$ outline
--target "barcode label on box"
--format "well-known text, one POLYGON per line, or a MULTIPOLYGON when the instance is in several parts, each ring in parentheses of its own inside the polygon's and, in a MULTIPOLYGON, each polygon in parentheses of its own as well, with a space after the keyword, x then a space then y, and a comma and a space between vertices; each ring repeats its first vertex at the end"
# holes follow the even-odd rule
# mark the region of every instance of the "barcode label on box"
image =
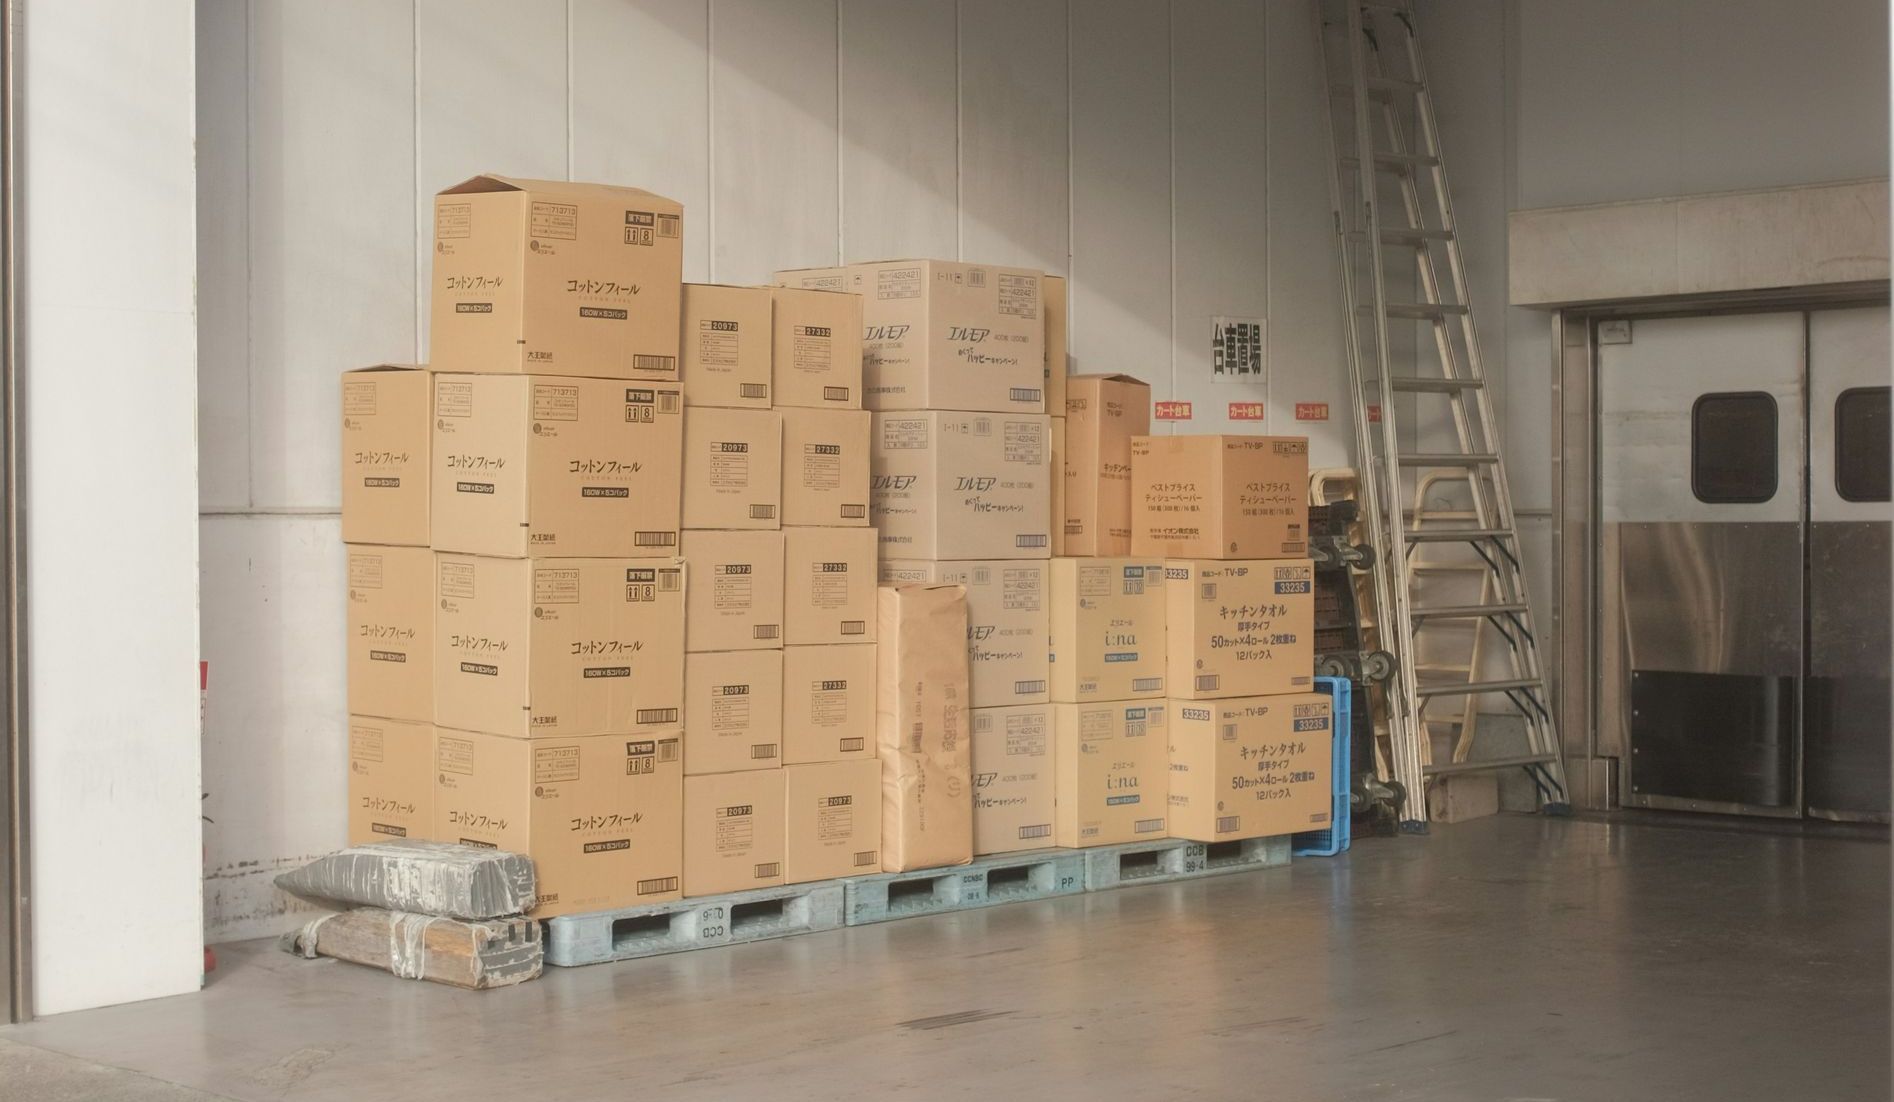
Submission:
POLYGON ((1016 681, 1014 689, 1015 695, 1029 695, 1047 692, 1047 683, 1044 679, 1032 680, 1016 681))
POLYGON ((637 883, 637 895, 659 894, 678 891, 680 883, 680 878, 673 876, 642 880, 637 883))
POLYGON ((658 760, 662 762, 674 762, 679 760, 681 743, 677 738, 660 741, 658 745, 658 760))
POLYGON ((776 506, 769 504, 752 504, 749 509, 750 520, 767 520, 774 519, 776 515, 776 506))
POLYGON ((1216 823, 1216 832, 1220 834, 1234 832, 1240 830, 1240 816, 1218 816, 1216 823))
POLYGON ((1195 689, 1200 692, 1217 690, 1220 686, 1220 675, 1216 674, 1209 675, 1199 675, 1195 677, 1195 689))
POLYGON ((1200 599, 1207 601, 1215 600, 1217 597, 1217 585, 1213 582, 1206 582, 1201 585, 1200 595, 1200 599))
POLYGON ((1038 403, 1043 401, 1042 391, 1037 388, 1009 388, 1009 401, 1025 403, 1038 403))
POLYGON ((1049 546, 1049 536, 1040 532, 1040 534, 1017 534, 1015 541, 1016 548, 1027 549, 1043 548, 1049 546))
POLYGON ((850 401, 851 387, 825 386, 822 391, 822 400, 827 401, 846 402, 850 401))
POLYGON ((840 634, 844 636, 865 635, 865 621, 861 620, 842 621, 840 628, 840 634))
POLYGON ((748 399, 765 399, 769 396, 768 385, 756 383, 742 383, 739 388, 740 397, 748 399))
POLYGON ((639 725, 677 724, 680 718, 680 708, 658 708, 656 709, 641 709, 636 712, 635 722, 639 725))
MULTIPOLYGON (((657 405, 659 413, 668 414, 677 414, 681 408, 681 394, 674 391, 659 392, 657 405)), ((671 357, 653 357, 666 360, 669 366, 659 369, 675 371, 675 359, 671 357)))
POLYGON ((865 739, 861 737, 840 738, 838 750, 843 753, 858 752, 865 748, 865 739))
POLYGON ((661 238, 676 238, 680 236, 680 215, 660 213, 657 216, 657 236, 661 238))
POLYGON ((634 545, 640 547, 670 547, 676 545, 678 537, 676 531, 636 531, 634 535, 634 545))
POLYGON ((1163 678, 1159 677, 1135 678, 1132 683, 1132 692, 1154 692, 1161 691, 1163 687, 1163 678))
POLYGON ((1165 828, 1165 820, 1161 818, 1137 820, 1134 826, 1134 833, 1142 834, 1162 832, 1165 828))
POLYGON ((1036 824, 1038 825, 1020 826, 1018 836, 1020 840, 1028 840, 1048 837, 1051 833, 1051 824, 1036 824))
POLYGON ((659 587, 660 592, 679 592, 682 588, 682 570, 673 568, 658 571, 659 587))
POLYGON ((840 507, 840 519, 864 519, 867 515, 867 507, 862 504, 845 504, 840 507))
POLYGON ((853 857, 853 866, 858 868, 875 866, 879 865, 878 851, 857 851, 853 857))
POLYGON ((752 744, 750 755, 753 760, 774 760, 778 755, 778 746, 774 744, 752 744))
POLYGON ((753 630, 753 638, 757 640, 771 640, 779 638, 781 630, 780 625, 774 624, 756 625, 753 630))
POLYGON ((770 862, 754 865, 753 879, 766 879, 779 877, 781 873, 781 867, 779 862, 770 862))

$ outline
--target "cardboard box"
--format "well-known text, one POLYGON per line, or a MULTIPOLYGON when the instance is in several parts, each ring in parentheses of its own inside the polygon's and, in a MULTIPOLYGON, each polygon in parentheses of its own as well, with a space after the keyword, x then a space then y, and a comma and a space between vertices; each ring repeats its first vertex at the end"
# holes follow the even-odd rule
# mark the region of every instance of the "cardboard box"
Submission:
POLYGON ((634 386, 598 379, 437 374, 434 378, 435 416, 431 462, 432 541, 435 549, 508 557, 673 556, 677 550, 681 484, 682 402, 677 386, 634 386))
POLYGON ((434 726, 429 722, 414 722, 351 715, 349 719, 347 844, 351 846, 400 838, 427 840, 434 838, 434 726))
POLYGON ((791 884, 880 872, 881 789, 879 764, 870 759, 787 766, 783 769, 786 825, 784 882, 791 884))
POLYGON ((790 646, 783 649, 783 758, 785 765, 868 759, 876 756, 876 644, 790 646))
POLYGON ((1067 430, 1063 475, 1065 504, 1061 522, 1067 554, 1075 556, 1122 556, 1131 555, 1131 439, 1149 432, 1150 387, 1126 375, 1083 375, 1070 378, 1066 404, 1067 430))
POLYGON ((1064 518, 1066 514, 1065 493, 1065 479, 1068 426, 1066 417, 1061 416, 1050 417, 1051 429, 1050 469, 1052 473, 1051 484, 1051 521, 1049 534, 1050 554, 1053 558, 1067 555, 1064 537, 1064 518))
POLYGON ((430 346, 434 362, 455 371, 590 376, 676 383, 682 279, 682 207, 676 202, 633 188, 481 175, 441 192, 435 199, 435 247, 432 259, 430 346))
POLYGON ((684 896, 707 896, 784 883, 785 836, 785 783, 782 769, 684 777, 684 896))
POLYGON ((780 767, 782 755, 783 679, 782 652, 773 650, 689 653, 685 656, 684 769, 686 776, 780 767))
POLYGON ((686 405, 760 409, 771 408, 772 288, 686 283, 682 289, 682 330, 680 334, 680 380, 686 405))
POLYGON ((972 765, 974 777, 974 848, 976 855, 997 854, 1044 847, 1052 844, 1055 803, 1052 705, 1032 704, 972 710, 972 765))
POLYGON ((860 295, 829 289, 784 288, 777 289, 774 298, 773 377, 776 406, 848 409, 861 409, 863 400, 863 305, 860 295))
POLYGON ((777 273, 777 282, 785 286, 850 291, 861 295, 865 405, 870 410, 963 410, 1020 413, 1044 413, 1045 331, 1041 300, 1041 273, 1035 270, 936 260, 895 260, 777 273))
POLYGON ((1108 845, 1168 837, 1167 817, 1169 754, 1165 701, 1147 703, 1120 701, 1054 705, 1056 800, 1055 838, 1060 847, 1108 845))
POLYGON ((523 560, 436 553, 435 721, 443 727, 524 737, 554 737, 675 730, 681 723, 684 684, 683 657, 686 576, 682 560, 599 559, 523 560))
POLYGON ((1128 558, 1096 559, 1065 558, 1051 560, 1050 579, 1051 634, 1050 639, 1051 700, 1062 702, 1086 702, 1163 697, 1166 684, 1166 604, 1162 562, 1128 558))
POLYGON ((783 530, 784 548, 785 598, 783 628, 785 644, 796 645, 873 642, 877 583, 876 534, 869 528, 793 528, 783 530))
POLYGON ((1299 558, 1307 555, 1308 466, 1306 437, 1206 436, 1136 436, 1132 445, 1133 555, 1193 559, 1299 558))
POLYGON ((434 719, 434 680, 435 612, 433 594, 434 554, 424 547, 348 546, 347 693, 350 713, 431 723, 434 719))
POLYGON ((726 409, 706 406, 687 408, 684 417, 682 518, 685 529, 777 529, 781 523, 782 465, 782 422, 774 411, 726 409))
POLYGON ((690 652, 781 648, 785 590, 783 540, 781 531, 686 531, 682 540, 684 560, 689 563, 693 582, 688 591, 686 645, 690 652))
POLYGON ((1313 688, 1314 634, 1313 563, 1308 559, 1291 560, 1169 560, 1165 563, 1168 649, 1167 680, 1171 697, 1179 699, 1204 699, 1305 692, 1313 688))
POLYGON ((384 365, 345 372, 342 377, 341 460, 342 464, 341 525, 343 542, 425 547, 429 545, 429 491, 431 428, 431 375, 423 366, 384 365))
POLYGON ((954 584, 966 588, 969 623, 966 645, 970 666, 969 707, 982 708, 1045 702, 1048 698, 1050 610, 1047 597, 1048 563, 1034 560, 989 560, 938 562, 918 560, 885 560, 880 567, 882 584, 954 584))
POLYGON ((1294 694, 1196 702, 1174 702, 1171 707, 1169 807, 1171 835, 1208 843, 1328 828, 1333 814, 1331 701, 1325 693, 1294 694))
POLYGON ((964 588, 956 585, 883 587, 879 590, 876 707, 878 750, 882 780, 882 869, 886 872, 964 864, 972 859, 971 755, 967 729, 968 666, 964 644, 968 623, 964 588))
POLYGON ((442 730, 436 736, 435 840, 498 848, 530 855, 535 865, 539 901, 530 916, 537 919, 679 899, 683 870, 683 776, 677 733, 524 740, 498 735, 442 730))
POLYGON ((1068 359, 1067 326, 1068 311, 1067 282, 1063 276, 1044 275, 1042 282, 1043 308, 1045 319, 1045 359, 1046 365, 1045 408, 1049 415, 1062 416, 1067 401, 1069 368, 1068 359))
POLYGON ((782 524, 791 526, 868 527, 872 415, 865 411, 785 408, 779 411, 782 421, 782 524))
POLYGON ((925 411, 874 414, 871 465, 870 515, 879 534, 883 557, 944 560, 1049 557, 1051 517, 1050 419, 1044 416, 925 411))

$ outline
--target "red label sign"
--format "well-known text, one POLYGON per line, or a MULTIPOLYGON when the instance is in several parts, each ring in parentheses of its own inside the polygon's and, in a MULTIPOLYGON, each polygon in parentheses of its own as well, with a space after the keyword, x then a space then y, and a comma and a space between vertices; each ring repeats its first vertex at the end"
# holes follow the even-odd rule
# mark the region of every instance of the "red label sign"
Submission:
POLYGON ((1378 404, 1369 404, 1367 408, 1369 422, 1373 423, 1377 423, 1381 421, 1381 406, 1378 404))
POLYGON ((1192 403, 1188 401, 1159 401, 1154 404, 1154 419, 1161 421, 1190 421, 1193 415, 1192 403))
POLYGON ((1294 409, 1295 421, 1327 421, 1329 417, 1329 404, 1324 402, 1296 402, 1294 409))
POLYGON ((1232 421, 1253 421, 1260 422, 1265 420, 1264 404, 1260 402, 1234 401, 1228 404, 1228 419, 1232 421))

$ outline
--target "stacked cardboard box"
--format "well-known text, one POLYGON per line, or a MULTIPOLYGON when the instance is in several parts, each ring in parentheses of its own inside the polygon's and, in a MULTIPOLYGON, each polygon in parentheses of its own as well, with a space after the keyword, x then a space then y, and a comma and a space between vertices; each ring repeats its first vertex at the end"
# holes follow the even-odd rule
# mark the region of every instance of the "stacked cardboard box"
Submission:
POLYGON ((1131 547, 1134 554, 1163 557, 1166 589, 1170 833, 1210 843, 1325 828, 1332 816, 1330 699, 1313 689, 1313 570, 1306 543, 1307 441, 1296 437, 1139 436, 1132 439, 1131 547))
MULTIPOLYGON (((1030 269, 934 260, 896 260, 777 273, 779 284, 855 292, 862 300, 864 402, 872 413, 870 517, 877 531, 881 581, 888 586, 957 587, 964 593, 968 674, 964 720, 940 731, 940 741, 920 756, 887 752, 899 732, 884 732, 883 783, 892 800, 924 791, 942 802, 932 817, 948 821, 947 801, 974 801, 971 835, 960 849, 884 837, 886 868, 910 868, 919 853, 965 861, 973 856, 1047 845, 1051 820, 1047 565, 1051 550, 1053 421, 1046 414, 1046 391, 1053 381, 1048 346, 1050 317, 1042 273, 1030 269), (952 784, 920 785, 909 764, 924 757, 966 780, 952 784)), ((895 829, 924 820, 917 814, 889 817, 895 829)), ((1052 332, 1060 346, 1058 381, 1063 382, 1063 329, 1052 332)))
POLYGON ((698 896, 848 875, 880 868, 879 768, 874 759, 875 541, 868 520, 869 414, 861 409, 860 300, 838 291, 691 284, 684 287, 681 367, 685 399, 683 553, 693 577, 686 638, 684 894, 698 896))

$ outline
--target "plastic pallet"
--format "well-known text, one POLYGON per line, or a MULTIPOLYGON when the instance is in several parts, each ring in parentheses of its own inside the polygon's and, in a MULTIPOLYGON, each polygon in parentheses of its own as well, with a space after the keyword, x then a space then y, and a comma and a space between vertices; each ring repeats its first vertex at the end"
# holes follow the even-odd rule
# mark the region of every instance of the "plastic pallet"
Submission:
POLYGON ((1286 865, 1292 856, 1289 835, 1209 843, 1175 839, 1084 849, 1086 890, 1098 891, 1138 884, 1164 882, 1286 865))
POLYGON ((845 915, 847 925, 853 926, 909 917, 1080 893, 1086 886, 1083 854, 1076 851, 1044 849, 978 858, 970 865, 847 879, 845 915))
POLYGON ((768 888, 552 918, 546 921, 545 958, 547 964, 570 967, 660 955, 674 952, 745 943, 796 934, 835 929, 842 926, 844 891, 841 881, 826 881, 768 888))
POLYGON ((1330 828, 1300 832, 1292 835, 1294 856, 1333 856, 1349 849, 1351 842, 1351 798, 1352 682, 1345 678, 1316 677, 1316 689, 1327 693, 1332 697, 1333 765, 1333 807, 1330 828))

